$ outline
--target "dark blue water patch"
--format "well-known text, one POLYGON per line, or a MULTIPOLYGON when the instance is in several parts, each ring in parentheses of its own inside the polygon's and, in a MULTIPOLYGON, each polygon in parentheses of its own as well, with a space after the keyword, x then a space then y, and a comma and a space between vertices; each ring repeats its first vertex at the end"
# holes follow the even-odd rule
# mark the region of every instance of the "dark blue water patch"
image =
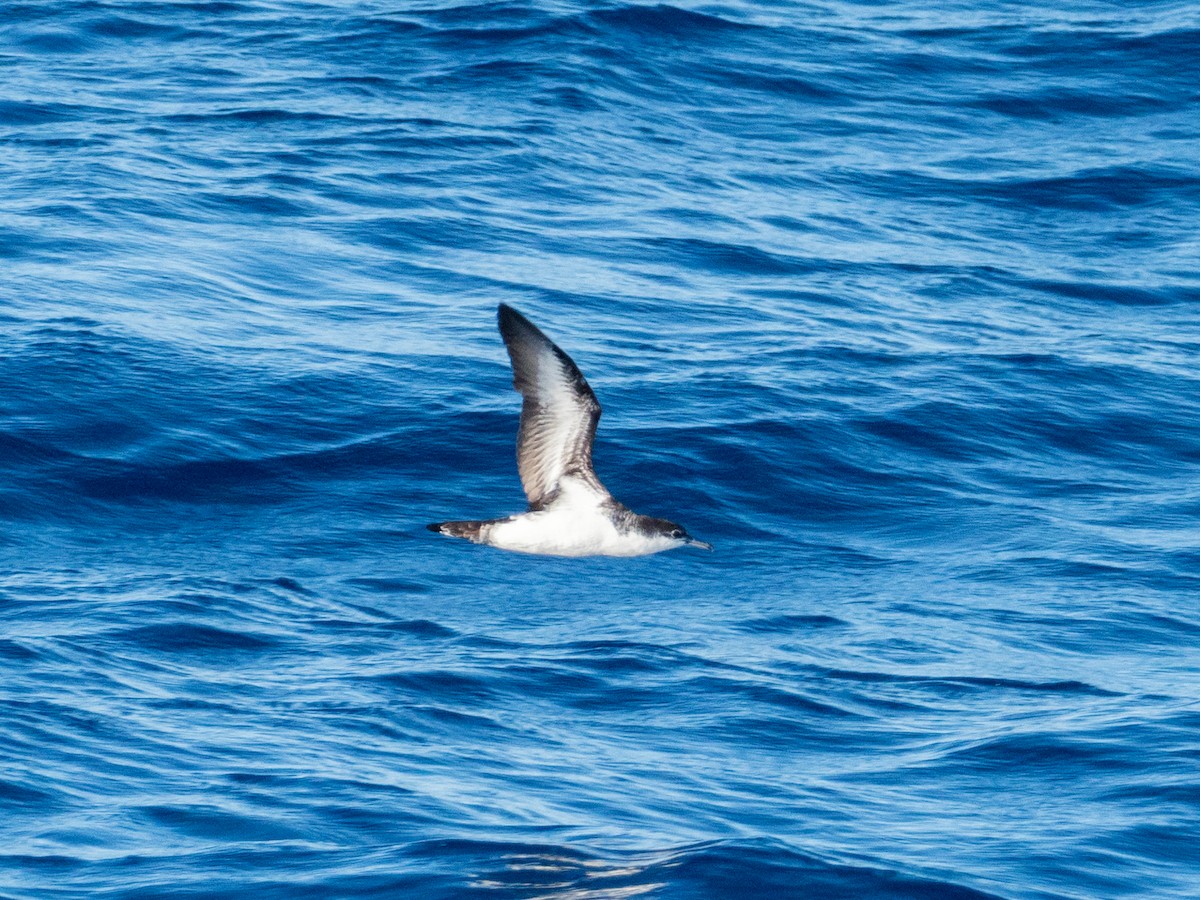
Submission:
POLYGON ((1086 211, 1101 211, 1130 207, 1146 207, 1162 202, 1176 203, 1200 201, 1200 177, 1193 172, 1164 166, 1112 166, 1099 169, 1083 170, 1066 177, 1019 180, 986 188, 985 192, 998 200, 1027 206, 1086 211))
POLYGON ((346 580, 348 584, 382 594, 395 594, 426 593, 429 589, 427 585, 395 578, 371 577, 356 577, 346 580))
POLYGON ((846 104, 855 96, 843 87, 815 77, 804 77, 783 71, 776 67, 765 67, 753 64, 745 64, 736 69, 705 66, 702 62, 693 69, 696 75, 715 85, 738 92, 756 92, 790 100, 798 100, 808 104, 846 104))
POLYGON ((431 640, 448 639, 459 635, 455 630, 435 622, 423 619, 399 621, 387 621, 368 623, 357 621, 327 619, 313 623, 323 629, 344 629, 348 631, 360 631, 402 635, 431 640))
MULTIPOLYGON (((314 403, 327 399, 326 409, 336 420, 349 394, 364 391, 363 379, 312 381, 248 387, 227 371, 229 394, 224 400, 190 391, 186 382, 205 376, 188 362, 179 373, 161 359, 152 363, 146 353, 92 334, 67 338, 70 349, 60 364, 53 363, 53 353, 64 346, 53 339, 10 362, 10 371, 0 377, 21 380, 10 411, 35 423, 42 399, 60 386, 71 401, 63 403, 51 427, 28 427, 0 436, 7 450, 1 463, 22 472, 24 483, 62 489, 103 503, 160 501, 224 503, 236 497, 253 504, 301 490, 306 483, 344 470, 348 476, 368 470, 386 474, 404 466, 394 452, 411 447, 410 461, 429 465, 422 444, 376 437, 356 446, 336 446, 347 425, 327 418, 314 403), (266 415, 255 422, 254 403, 270 404, 277 410, 291 407, 295 412, 292 447, 275 457, 187 459, 188 451, 149 449, 164 442, 191 441, 186 421, 207 418, 212 424, 223 420, 232 441, 273 442, 282 436, 266 415), (308 452, 323 436, 336 445, 308 452), (237 410, 237 396, 247 405, 237 410)), ((427 444, 431 447, 438 438, 431 432, 427 444)))
POLYGON ((318 214, 318 208, 311 204, 280 196, 276 193, 243 193, 222 192, 218 193, 201 193, 193 195, 191 203, 201 208, 206 207, 210 210, 232 211, 256 217, 268 218, 275 217, 292 220, 318 214))
MULTIPOLYGON (((87 766, 97 747, 114 746, 121 744, 123 725, 105 714, 80 707, 71 697, 64 697, 62 701, 0 701, 0 707, 7 718, 7 751, 27 760, 19 766, 19 772, 31 775, 39 770, 30 768, 29 760, 52 748, 51 758, 61 763, 82 761, 87 766)), ((141 768, 123 759, 109 767, 111 771, 130 772, 141 768)), ((38 778, 35 783, 48 790, 53 784, 63 779, 56 777, 53 782, 38 778)), ((61 776, 69 781, 69 775, 64 771, 61 776)))
MULTIPOLYGON (((737 430, 749 439, 745 444, 733 444, 714 431, 711 441, 705 433, 691 432, 689 457, 700 460, 719 476, 723 494, 737 505, 729 511, 735 517, 739 506, 751 503, 760 513, 775 514, 784 522, 883 524, 896 522, 899 511, 906 516, 923 516, 935 508, 946 513, 946 497, 955 490, 934 457, 924 455, 920 467, 908 466, 898 454, 880 455, 881 436, 845 419, 836 422, 823 417, 789 422, 746 422, 737 430), (779 473, 769 480, 745 478, 747 472, 779 473)), ((955 429, 946 433, 947 443, 969 441, 981 450, 985 442, 969 432, 955 429)), ((923 438, 924 443, 933 443, 933 437, 923 438)), ((664 473, 655 483, 668 480, 664 473)), ((709 533, 721 538, 721 530, 709 533)))
POLYGON ((236 654, 257 653, 278 649, 283 642, 278 638, 241 631, 234 631, 189 622, 176 622, 142 626, 113 633, 109 637, 124 643, 149 650, 170 654, 213 654, 232 653, 236 654))
POLYGON ((97 110, 85 106, 63 103, 38 103, 30 101, 9 101, 0 101, 0 120, 10 127, 20 125, 40 125, 56 123, 82 118, 95 114, 97 110))
POLYGON ((140 502, 150 500, 166 500, 178 502, 218 502, 276 503, 289 493, 287 480, 269 461, 226 459, 182 462, 161 467, 114 467, 116 471, 107 471, 86 475, 80 479, 79 489, 84 496, 103 501, 140 502))
POLYGON ((1200 301, 1200 289, 1180 285, 1146 286, 1126 284, 1050 281, 1027 281, 1031 289, 1047 292, 1055 296, 1088 301, 1093 303, 1135 307, 1185 303, 1193 304, 1200 301))
POLYGON ((242 123, 252 126, 287 124, 300 126, 331 125, 345 121, 346 117, 337 114, 302 110, 274 108, 243 108, 234 109, 209 110, 202 112, 175 113, 167 121, 180 125, 193 125, 203 123, 242 123))
POLYGON ((371 676, 368 681, 407 697, 418 698, 434 698, 444 696, 454 697, 455 703, 477 708, 482 707, 497 696, 490 680, 482 675, 443 670, 439 671, 394 672, 371 676))
POLYGON ((847 898, 867 896, 886 898, 976 898, 980 900, 993 896, 948 882, 933 880, 865 866, 838 865, 768 846, 740 846, 732 844, 716 844, 679 855, 660 867, 672 876, 673 891, 678 890, 679 896, 696 898, 718 896, 737 898, 796 895, 847 898))
POLYGON ((1196 808, 1200 808, 1200 786, 1188 780, 1188 760, 1181 758, 1178 776, 1178 780, 1173 783, 1156 783, 1152 785, 1133 781, 1112 791, 1110 799, 1115 801, 1134 800, 1142 801, 1151 806, 1158 806, 1162 804, 1174 804, 1180 814, 1186 814, 1196 808))
POLYGON ((1073 33, 1070 41, 1064 42, 1061 34, 1051 30, 1010 29, 994 33, 1002 39, 997 42, 1006 54, 1045 65, 1047 69, 1094 74, 1097 62, 1144 74, 1154 74, 1156 84, 1161 84, 1161 78, 1181 78, 1187 66, 1171 66, 1167 61, 1175 50, 1180 53, 1179 59, 1186 59, 1200 44, 1200 31, 1193 27, 1181 27, 1134 34, 1125 29, 1082 29, 1073 33))
POLYGON ((26 663, 37 659, 39 654, 21 643, 10 639, 0 639, 0 658, 16 662, 26 663))
POLYGON ((125 46, 140 39, 156 39, 169 41, 196 34, 173 26, 131 17, 118 15, 108 15, 95 19, 86 26, 87 31, 102 38, 109 38, 125 46))
POLYGON ((629 31, 642 38, 651 37, 657 40, 664 38, 688 41, 703 41, 714 37, 725 38, 756 30, 752 24, 740 21, 728 16, 686 9, 668 4, 659 4, 652 6, 621 4, 611 8, 597 10, 589 14, 589 19, 606 27, 617 28, 629 31))
POLYGON ((429 34, 444 45, 448 45, 455 51, 461 51, 474 44, 499 47, 505 47, 545 36, 561 36, 575 27, 573 17, 550 14, 542 9, 524 4, 494 2, 481 4, 468 10, 462 7, 450 7, 424 11, 419 15, 429 34))
POLYGON ((294 579, 286 576, 282 576, 274 579, 270 582, 275 586, 281 588, 291 593, 303 596, 314 596, 314 592, 304 587, 301 583, 294 579))
POLYGON ((770 253, 752 246, 741 246, 698 239, 657 238, 646 241, 647 253, 656 259, 666 258, 685 268, 701 268, 728 275, 798 275, 813 271, 814 261, 770 253))
MULTIPOLYGON (((1051 177, 982 179, 964 179, 907 171, 899 171, 873 177, 863 186, 884 195, 893 194, 944 198, 947 203, 959 205, 973 201, 1008 209, 1043 210, 1098 213, 1161 207, 1187 208, 1200 200, 1200 177, 1189 169, 1159 164, 1155 165, 1114 165, 1096 168, 1082 168, 1065 175, 1051 177)), ((840 182, 864 179, 861 172, 848 171, 837 176, 840 182)))
MULTIPOLYGON (((606 694, 611 691, 612 683, 602 676, 574 670, 565 666, 531 662, 505 665, 503 672, 504 680, 532 696, 540 695, 551 697, 572 697, 574 705, 583 708, 593 708, 605 702, 606 694)), ((636 692, 638 708, 654 701, 653 692, 642 688, 636 692)), ((610 706, 626 708, 626 695, 631 702, 635 697, 624 694, 633 688, 622 686, 622 699, 613 704, 609 695, 610 706)))
POLYGON ((1039 734, 1024 733, 991 739, 950 752, 946 758, 980 770, 1013 769, 1023 778, 1038 779, 1047 774, 1057 774, 1072 781, 1088 777, 1088 773, 1136 771, 1139 765, 1134 753, 1121 742, 1096 740, 1075 740, 1051 733, 1039 734))
POLYGON ((479 713, 470 713, 440 705, 416 704, 406 709, 406 718, 417 720, 422 735, 427 739, 439 731, 449 735, 459 736, 465 731, 477 736, 493 733, 504 734, 513 732, 506 724, 496 717, 479 713))
POLYGON ((1044 692, 1056 694, 1107 697, 1121 696, 1120 694, 1082 682, 1072 680, 1066 681, 1042 682, 974 676, 941 677, 865 671, 821 669, 822 675, 828 678, 864 683, 904 684, 922 688, 927 688, 940 693, 969 693, 999 689, 1017 691, 1044 692))
POLYGON ((943 401, 932 401, 892 412, 888 417, 863 421, 860 425, 867 433, 890 443, 913 448, 918 456, 958 460, 978 458, 985 447, 994 451, 994 444, 989 445, 990 434, 985 430, 987 421, 995 422, 993 410, 979 408, 972 410, 960 404, 943 401), (979 428, 971 427, 973 419, 979 428), (964 415, 969 421, 963 422, 964 415))
POLYGON ((248 816, 229 810, 211 807, 146 806, 132 811, 134 815, 146 817, 156 824, 190 837, 210 840, 217 839, 234 843, 285 841, 302 837, 305 832, 287 826, 281 822, 256 816, 248 816))
MULTIPOLYGON (((1185 824, 1181 820, 1167 824, 1145 823, 1131 826, 1113 835, 1107 843, 1110 850, 1115 853, 1123 853, 1131 850, 1150 860, 1156 859, 1169 864, 1182 859, 1187 859, 1194 851, 1194 844, 1185 824)), ((1182 883, 1180 887, 1187 889, 1182 883)))
POLYGON ((1182 609, 1176 614, 1163 614, 1134 609, 1125 609, 1114 614, 1103 623, 1101 629, 1107 633, 1107 639, 1117 643, 1133 642, 1145 646, 1176 646, 1182 640, 1200 639, 1200 621, 1188 616, 1188 611, 1182 609))
POLYGON ((775 633, 786 634, 820 629, 846 627, 849 623, 834 616, 822 615, 789 614, 749 620, 739 624, 739 628, 751 632, 769 634, 775 633))
POLYGON ((228 715, 237 714, 237 707, 227 702, 196 698, 187 698, 185 699, 173 699, 158 701, 152 701, 148 704, 150 708, 165 711, 180 711, 228 715))
POLYGON ((681 650, 660 645, 624 640, 590 640, 570 642, 563 648, 571 654, 561 660, 565 663, 602 672, 643 673, 656 672, 679 672, 691 669, 708 670, 713 669, 732 668, 723 663, 692 654, 681 650))
POLYGON ((81 54, 89 50, 93 44, 76 31, 43 28, 27 30, 19 39, 21 45, 31 51, 47 55, 70 55, 81 54))
POLYGON ((0 779, 0 799, 6 804, 11 804, 16 807, 34 807, 44 809, 50 806, 55 796, 50 792, 38 789, 34 787, 7 780, 0 779))
POLYGON ((1011 117, 1041 121, 1053 121, 1073 115, 1101 118, 1115 118, 1145 115, 1173 107, 1173 101, 1162 97, 1135 93, 1115 94, 1111 92, 1047 88, 1031 94, 1027 93, 1005 96, 986 96, 972 103, 979 108, 1011 117))
POLYGON ((751 683, 745 680, 707 676, 699 676, 684 683, 685 687, 695 691, 697 695, 732 699, 751 708, 775 708, 786 711, 788 715, 803 715, 818 719, 827 717, 838 718, 855 718, 858 714, 829 703, 816 700, 792 690, 771 685, 751 683))

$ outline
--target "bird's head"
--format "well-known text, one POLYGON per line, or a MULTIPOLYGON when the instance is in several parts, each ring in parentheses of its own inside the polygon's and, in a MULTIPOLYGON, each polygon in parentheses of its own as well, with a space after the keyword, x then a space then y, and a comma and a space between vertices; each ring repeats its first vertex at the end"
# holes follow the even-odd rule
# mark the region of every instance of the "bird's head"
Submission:
POLYGON ((649 517, 643 517, 640 524, 643 532, 647 535, 667 542, 666 549, 678 546, 691 546, 712 551, 712 544, 694 538, 680 525, 668 520, 649 517))

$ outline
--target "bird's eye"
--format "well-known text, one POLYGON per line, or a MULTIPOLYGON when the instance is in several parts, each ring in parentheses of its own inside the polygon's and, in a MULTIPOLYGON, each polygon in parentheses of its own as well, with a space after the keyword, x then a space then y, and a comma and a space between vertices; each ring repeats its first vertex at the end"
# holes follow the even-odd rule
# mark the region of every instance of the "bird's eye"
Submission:
POLYGON ((674 529, 671 533, 671 537, 675 539, 679 539, 684 537, 684 532, 680 529, 674 529))

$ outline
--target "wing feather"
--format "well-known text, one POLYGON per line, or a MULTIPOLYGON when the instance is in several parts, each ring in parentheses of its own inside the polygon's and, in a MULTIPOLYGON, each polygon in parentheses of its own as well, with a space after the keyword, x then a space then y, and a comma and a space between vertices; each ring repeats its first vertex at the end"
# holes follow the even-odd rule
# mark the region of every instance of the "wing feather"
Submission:
POLYGON ((552 500, 564 475, 575 475, 601 493, 608 495, 594 474, 591 456, 593 440, 602 409, 576 364, 523 315, 503 303, 498 311, 499 328, 511 360, 514 377, 514 387, 523 397, 517 445, 517 461, 522 484, 532 509, 542 508, 552 500))

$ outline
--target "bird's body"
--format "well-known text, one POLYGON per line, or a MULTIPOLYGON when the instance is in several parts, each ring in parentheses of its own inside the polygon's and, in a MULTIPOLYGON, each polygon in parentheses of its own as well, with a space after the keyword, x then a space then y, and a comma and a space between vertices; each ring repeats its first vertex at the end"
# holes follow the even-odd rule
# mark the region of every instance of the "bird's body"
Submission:
POLYGON ((437 530, 508 550, 535 554, 565 556, 639 556, 667 549, 679 542, 671 538, 640 528, 637 515, 606 494, 602 496, 588 485, 571 476, 562 478, 555 502, 544 508, 496 520, 460 523, 440 523, 437 530))
POLYGON ((517 552, 563 556, 639 556, 689 544, 710 549, 709 545, 691 538, 683 528, 666 520, 636 514, 614 499, 596 477, 591 460, 591 449, 601 409, 589 385, 571 359, 516 310, 502 304, 498 312, 499 326, 513 365, 514 387, 524 396, 517 445, 518 468, 529 503, 528 512, 500 519, 434 523, 429 530, 517 552))

